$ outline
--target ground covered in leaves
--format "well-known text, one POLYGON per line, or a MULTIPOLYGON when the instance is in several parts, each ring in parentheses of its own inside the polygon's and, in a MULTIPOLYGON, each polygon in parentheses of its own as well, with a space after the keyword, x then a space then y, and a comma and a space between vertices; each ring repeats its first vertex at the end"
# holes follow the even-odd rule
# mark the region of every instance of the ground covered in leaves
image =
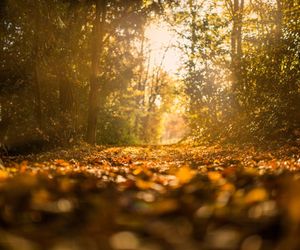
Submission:
POLYGON ((238 148, 232 147, 189 147, 185 146, 123 147, 110 148, 81 146, 66 150, 61 150, 35 155, 3 158, 4 163, 0 170, 0 249, 21 250, 107 250, 111 249, 122 250, 202 250, 266 250, 270 249, 287 250, 300 249, 300 151, 298 147, 287 146, 274 150, 257 150, 251 147, 238 148))

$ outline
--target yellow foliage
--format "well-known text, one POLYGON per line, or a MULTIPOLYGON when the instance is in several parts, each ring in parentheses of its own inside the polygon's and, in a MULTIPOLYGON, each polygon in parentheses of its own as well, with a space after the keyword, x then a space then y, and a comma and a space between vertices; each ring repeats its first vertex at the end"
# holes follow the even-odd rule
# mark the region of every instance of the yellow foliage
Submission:
POLYGON ((147 181, 145 181, 141 179, 137 179, 136 184, 137 187, 144 190, 152 188, 153 184, 153 182, 147 181))
POLYGON ((179 206, 178 202, 174 199, 167 199, 152 203, 147 212, 151 214, 163 214, 171 212, 176 210, 179 206))
POLYGON ((195 171, 194 171, 187 166, 184 166, 179 169, 175 175, 179 183, 182 184, 188 183, 195 175, 195 171))
POLYGON ((7 179, 9 176, 8 172, 4 171, 5 170, 0 170, 0 181, 3 180, 7 179))
POLYGON ((246 194, 245 199, 245 203, 251 203, 260 202, 264 201, 268 199, 268 195, 267 191, 263 188, 255 188, 246 194))
POLYGON ((219 181, 222 177, 222 175, 218 172, 208 172, 208 178, 213 182, 219 181))

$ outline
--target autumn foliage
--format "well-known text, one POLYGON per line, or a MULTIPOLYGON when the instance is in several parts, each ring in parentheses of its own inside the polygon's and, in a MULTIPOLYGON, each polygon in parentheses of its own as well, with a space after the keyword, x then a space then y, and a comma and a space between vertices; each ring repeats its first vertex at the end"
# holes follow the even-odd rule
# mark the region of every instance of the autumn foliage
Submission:
POLYGON ((70 249, 153 249, 285 249, 298 249, 300 243, 298 238, 300 218, 299 195, 297 191, 300 186, 298 178, 300 165, 300 153, 297 147, 286 147, 275 150, 256 150, 251 147, 240 148, 228 147, 190 147, 184 146, 162 147, 145 147, 93 148, 82 145, 66 151, 59 150, 27 157, 5 158, 5 167, 0 170, 1 243, 1 249, 18 249, 20 241, 28 249, 55 249, 63 247, 70 249))

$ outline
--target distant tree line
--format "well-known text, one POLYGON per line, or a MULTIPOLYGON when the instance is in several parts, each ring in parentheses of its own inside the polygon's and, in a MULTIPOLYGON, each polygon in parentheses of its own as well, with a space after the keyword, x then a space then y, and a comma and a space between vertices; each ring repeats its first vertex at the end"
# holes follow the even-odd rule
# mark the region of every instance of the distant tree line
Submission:
POLYGON ((201 141, 224 139, 231 141, 255 141, 295 139, 299 135, 300 121, 300 0, 230 0, 198 1, 188 0, 172 5, 172 14, 167 19, 169 23, 175 23, 176 30, 182 38, 180 47, 186 56, 185 61, 184 80, 186 88, 186 93, 189 98, 189 118, 194 138, 201 141))
POLYGON ((34 147, 38 148, 43 144, 67 144, 76 140, 85 140, 89 143, 147 143, 157 140, 159 136, 159 121, 162 108, 155 105, 156 97, 166 95, 165 90, 170 81, 162 69, 157 69, 157 75, 147 69, 147 47, 143 46, 145 26, 154 15, 162 12, 162 5, 159 1, 127 0, 2 0, 0 4, 1 59, 0 64, 0 143, 12 148, 27 145, 30 151, 34 147))

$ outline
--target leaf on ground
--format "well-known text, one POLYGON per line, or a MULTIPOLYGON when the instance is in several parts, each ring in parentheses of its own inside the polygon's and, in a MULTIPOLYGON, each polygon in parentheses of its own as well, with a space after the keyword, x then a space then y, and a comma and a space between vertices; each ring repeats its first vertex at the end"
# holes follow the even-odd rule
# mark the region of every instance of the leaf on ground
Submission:
POLYGON ((4 170, 0 170, 0 181, 6 180, 9 176, 9 173, 8 172, 4 170))
POLYGON ((264 201, 268 199, 268 195, 267 191, 263 188, 255 188, 248 192, 245 197, 245 203, 249 204, 253 203, 260 202, 264 201))
POLYGON ((175 175, 177 179, 180 184, 185 184, 189 182, 195 175, 196 174, 194 170, 193 170, 187 166, 182 166, 184 167, 180 167, 178 171, 177 171, 175 175))

